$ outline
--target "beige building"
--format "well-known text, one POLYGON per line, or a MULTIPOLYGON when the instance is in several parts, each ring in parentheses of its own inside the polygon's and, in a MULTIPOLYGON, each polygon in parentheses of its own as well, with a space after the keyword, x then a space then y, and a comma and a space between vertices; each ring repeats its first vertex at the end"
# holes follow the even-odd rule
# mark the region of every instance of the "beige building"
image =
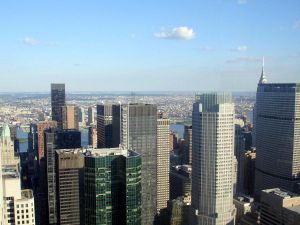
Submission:
POLYGON ((251 213, 251 210, 254 203, 254 199, 248 196, 241 195, 239 196, 234 197, 233 202, 236 208, 236 224, 241 224, 241 221, 244 216, 248 213, 251 213))
POLYGON ((291 192, 277 188, 272 189, 262 190, 261 195, 261 213, 260 224, 263 225, 300 225, 300 195, 295 194, 291 192))
POLYGON ((62 121, 63 129, 78 129, 78 119, 76 107, 75 105, 66 105, 68 106, 63 106, 61 110, 62 110, 62 121))
POLYGON ((4 214, 3 225, 17 225, 22 224, 31 225, 35 225, 35 220, 34 199, 32 191, 28 189, 24 190, 21 190, 20 177, 18 171, 10 168, 3 168, 3 186, 4 208, 4 214))
POLYGON ((157 210, 159 213, 160 209, 162 209, 167 207, 167 203, 169 199, 169 163, 170 165, 169 156, 169 142, 170 124, 170 120, 167 118, 161 113, 158 114, 157 125, 157 210))
POLYGON ((14 166, 16 167, 19 163, 19 158, 17 157, 15 157, 14 148, 14 144, 11 138, 11 135, 9 126, 6 124, 3 129, 2 131, 1 140, 1 156, 2 166, 14 166))

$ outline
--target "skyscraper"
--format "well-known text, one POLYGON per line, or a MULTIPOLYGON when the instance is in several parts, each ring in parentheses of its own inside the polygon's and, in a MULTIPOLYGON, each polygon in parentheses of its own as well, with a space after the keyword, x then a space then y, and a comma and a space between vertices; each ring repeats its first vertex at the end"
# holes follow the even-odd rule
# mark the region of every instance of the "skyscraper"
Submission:
POLYGON ((141 182, 142 186, 142 225, 152 225, 157 211, 157 162, 157 106, 150 104, 133 103, 126 105, 122 105, 121 121, 121 143, 125 148, 132 149, 141 154, 142 160, 142 166, 141 170, 142 178, 141 182))
POLYGON ((292 192, 296 190, 296 184, 300 182, 300 108, 300 83, 267 83, 266 77, 263 69, 257 89, 256 102, 256 117, 255 122, 256 144, 256 161, 255 184, 255 197, 259 198, 261 190, 273 188, 282 188, 292 192))
POLYGON ((117 146, 113 146, 113 127, 112 123, 113 119, 112 114, 112 105, 110 104, 104 104, 100 105, 97 105, 97 142, 98 148, 104 148, 119 147, 117 146))
POLYGON ((14 144, 11 138, 11 134, 9 126, 6 124, 3 128, 1 136, 1 149, 2 153, 1 158, 2 162, 2 166, 18 166, 16 165, 20 162, 18 157, 15 157, 14 146, 14 144))
POLYGON ((193 127, 192 148, 192 206, 194 218, 194 225, 234 225, 234 219, 235 209, 233 205, 233 181, 234 177, 233 170, 234 163, 233 159, 234 153, 234 107, 231 95, 227 94, 214 94, 208 94, 196 95, 196 101, 193 106, 192 125, 193 127))
POLYGON ((56 84, 52 83, 51 86, 51 99, 52 115, 52 119, 53 121, 57 121, 57 126, 60 128, 62 128, 62 111, 61 107, 64 106, 65 106, 66 102, 65 97, 65 84, 56 84))
POLYGON ((3 186, 2 173, 2 141, 0 138, 0 186, 1 184, 0 193, 0 225, 3 225, 4 223, 4 208, 3 195, 3 191, 2 184, 3 186))
POLYGON ((170 160, 169 143, 170 121, 163 113, 159 113, 158 115, 157 124, 157 210, 159 213, 159 210, 167 207, 167 202, 169 199, 169 176, 170 160))
POLYGON ((184 127, 184 141, 185 139, 184 145, 183 160, 183 164, 192 164, 192 126, 186 125, 184 127))
POLYGON ((95 124, 95 110, 94 106, 90 106, 92 107, 88 107, 88 123, 87 123, 89 126, 95 124))
POLYGON ((55 128, 57 126, 57 122, 55 121, 41 121, 43 122, 38 122, 37 126, 38 138, 38 150, 37 154, 39 162, 44 156, 44 130, 50 128, 55 128))
POLYGON ((134 151, 121 148, 102 149, 88 149, 85 158, 84 186, 85 194, 85 225, 109 224, 116 225, 137 225, 141 224, 141 204, 141 158, 140 154, 134 151))
POLYGON ((56 152, 56 162, 55 160, 56 168, 56 188, 57 192, 56 196, 57 202, 57 220, 58 224, 63 225, 79 225, 83 224, 83 211, 84 207, 83 184, 84 157, 81 149, 57 149, 56 152))
POLYGON ((48 210, 48 214, 49 224, 52 225, 57 224, 58 215, 57 212, 57 201, 56 197, 57 193, 56 184, 56 173, 55 169, 56 165, 55 158, 55 153, 56 149, 64 149, 81 148, 81 135, 80 131, 76 130, 63 130, 49 129, 44 132, 45 138, 45 150, 46 168, 45 172, 47 173, 42 176, 46 176, 47 180, 47 190, 48 210))
POLYGON ((77 116, 78 111, 76 110, 76 106, 74 105, 66 105, 61 107, 62 113, 62 128, 65 129, 77 129, 79 128, 78 119, 78 114, 77 116))

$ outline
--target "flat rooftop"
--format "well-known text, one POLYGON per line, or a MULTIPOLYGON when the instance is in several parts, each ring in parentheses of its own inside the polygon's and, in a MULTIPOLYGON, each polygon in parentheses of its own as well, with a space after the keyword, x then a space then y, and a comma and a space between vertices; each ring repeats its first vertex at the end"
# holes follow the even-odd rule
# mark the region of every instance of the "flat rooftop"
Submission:
POLYGON ((85 148, 65 149, 58 149, 56 150, 57 154, 63 154, 61 153, 68 154, 76 154, 81 153, 86 157, 103 157, 111 155, 122 155, 126 157, 130 157, 139 156, 140 154, 132 150, 128 150, 124 148, 121 147, 117 148, 93 148, 87 147, 89 148, 85 148))
POLYGON ((277 188, 273 188, 275 189, 268 189, 261 191, 263 192, 275 195, 284 199, 291 198, 300 197, 300 195, 299 195, 295 193, 290 192, 286 190, 277 188))

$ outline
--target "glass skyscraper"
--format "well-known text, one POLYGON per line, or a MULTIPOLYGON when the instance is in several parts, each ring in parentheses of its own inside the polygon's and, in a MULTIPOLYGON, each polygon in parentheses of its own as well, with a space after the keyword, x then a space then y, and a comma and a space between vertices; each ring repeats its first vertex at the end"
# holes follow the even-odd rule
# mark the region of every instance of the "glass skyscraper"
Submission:
POLYGON ((272 188, 282 188, 291 191, 297 191, 297 186, 300 182, 300 84, 292 83, 267 83, 263 70, 258 86, 256 98, 256 117, 255 121, 256 143, 256 161, 255 184, 255 196, 259 199, 261 190, 272 188))
POLYGON ((121 144, 126 148, 135 150, 141 154, 142 162, 142 166, 141 170, 142 178, 141 182, 142 188, 142 225, 152 225, 157 211, 157 106, 152 104, 132 103, 130 104, 121 106, 121 144))
POLYGON ((52 115, 52 119, 53 121, 57 121, 57 124, 58 128, 62 128, 62 106, 65 106, 66 101, 65 100, 65 84, 58 84, 52 83, 51 86, 51 99, 52 115))
POLYGON ((115 148, 109 149, 91 149, 87 150, 85 158, 84 186, 85 194, 85 224, 88 225, 110 224, 115 225, 140 225, 141 224, 141 155, 134 151, 115 148))

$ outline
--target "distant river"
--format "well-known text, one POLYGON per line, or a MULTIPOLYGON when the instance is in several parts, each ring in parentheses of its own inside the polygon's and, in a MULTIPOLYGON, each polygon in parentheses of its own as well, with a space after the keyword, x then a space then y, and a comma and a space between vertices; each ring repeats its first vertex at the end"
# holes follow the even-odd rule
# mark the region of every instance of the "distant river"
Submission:
POLYGON ((184 125, 182 124, 171 124, 170 126, 170 130, 178 134, 179 136, 179 138, 183 138, 184 134, 184 125))

